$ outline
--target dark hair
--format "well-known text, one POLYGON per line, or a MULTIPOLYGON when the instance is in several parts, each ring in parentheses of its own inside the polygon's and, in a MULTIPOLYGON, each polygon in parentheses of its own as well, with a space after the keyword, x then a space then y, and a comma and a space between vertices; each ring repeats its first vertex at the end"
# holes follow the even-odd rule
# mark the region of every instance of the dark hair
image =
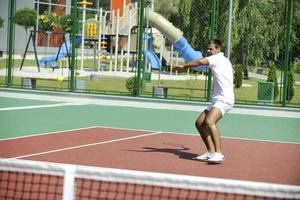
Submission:
POLYGON ((213 44, 214 44, 216 48, 221 48, 222 46, 222 44, 220 40, 216 39, 211 39, 210 41, 209 39, 208 45, 213 44))

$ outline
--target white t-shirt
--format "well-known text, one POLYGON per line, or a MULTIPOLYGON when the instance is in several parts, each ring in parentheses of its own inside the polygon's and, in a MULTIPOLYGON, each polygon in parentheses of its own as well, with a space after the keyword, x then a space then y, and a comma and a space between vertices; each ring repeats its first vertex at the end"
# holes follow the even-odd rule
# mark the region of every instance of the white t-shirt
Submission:
POLYGON ((225 103, 234 104, 234 92, 233 87, 234 89, 233 80, 233 72, 232 65, 228 58, 227 58, 223 55, 225 54, 221 52, 219 53, 205 58, 207 58, 209 62, 209 67, 211 68, 213 76, 213 89, 212 100, 213 102, 220 101, 224 102, 225 103))

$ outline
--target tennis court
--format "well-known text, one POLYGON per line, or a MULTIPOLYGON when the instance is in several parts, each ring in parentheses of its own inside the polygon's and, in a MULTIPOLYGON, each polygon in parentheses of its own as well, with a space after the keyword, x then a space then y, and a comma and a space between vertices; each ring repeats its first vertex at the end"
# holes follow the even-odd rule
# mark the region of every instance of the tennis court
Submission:
MULTIPOLYGON (((194 127, 194 120, 206 105, 195 102, 181 102, 161 100, 141 99, 73 94, 55 93, 38 93, 2 89, 0 93, 0 116, 1 132, 0 149, 1 165, 6 167, 14 161, 18 162, 18 168, 23 165, 26 169, 29 161, 37 161, 36 166, 45 163, 56 166, 61 163, 67 166, 83 166, 114 170, 119 170, 123 173, 139 173, 147 175, 162 176, 169 174, 194 180, 190 177, 202 178, 211 178, 215 184, 225 185, 221 181, 233 180, 235 185, 269 183, 271 191, 261 190, 266 194, 276 194, 271 185, 288 187, 289 199, 300 199, 300 145, 299 124, 300 114, 299 110, 276 108, 269 109, 265 107, 236 107, 221 121, 219 126, 222 136, 222 145, 226 159, 223 164, 211 164, 192 159, 205 150, 204 146, 194 127)), ((90 192, 82 192, 82 196, 78 195, 78 187, 76 191, 76 199, 228 199, 239 198, 224 194, 218 195, 214 193, 202 195, 184 192, 177 192, 167 195, 165 191, 150 195, 148 189, 134 189, 139 195, 134 197, 128 186, 119 191, 120 196, 110 193, 105 197, 93 187, 90 192), (148 195, 142 197, 141 192, 148 195)), ((15 179, 1 172, 1 199, 14 199, 12 195, 17 196, 21 199, 26 199, 23 195, 27 195, 27 199, 45 199, 44 196, 34 196, 36 192, 22 192, 11 189, 8 183, 8 179, 15 179)), ((57 196, 49 195, 48 199, 62 199, 62 190, 60 186, 57 196)), ((91 185, 90 181, 82 185, 91 185)), ((212 185, 217 191, 219 187, 212 185)), ((26 188, 27 183, 20 187, 26 188)), ((283 199, 282 195, 277 199, 283 199)), ((59 185, 63 184, 61 179, 59 185)))

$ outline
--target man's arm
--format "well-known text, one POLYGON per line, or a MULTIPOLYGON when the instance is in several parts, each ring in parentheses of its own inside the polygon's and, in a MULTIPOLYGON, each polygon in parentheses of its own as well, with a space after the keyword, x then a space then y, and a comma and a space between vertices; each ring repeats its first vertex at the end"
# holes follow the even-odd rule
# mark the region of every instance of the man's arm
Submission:
POLYGON ((209 65, 209 62, 207 58, 200 58, 202 59, 197 59, 190 62, 184 64, 180 66, 175 66, 173 69, 173 70, 178 72, 181 73, 179 72, 184 72, 189 68, 198 67, 196 66, 205 65, 209 65))

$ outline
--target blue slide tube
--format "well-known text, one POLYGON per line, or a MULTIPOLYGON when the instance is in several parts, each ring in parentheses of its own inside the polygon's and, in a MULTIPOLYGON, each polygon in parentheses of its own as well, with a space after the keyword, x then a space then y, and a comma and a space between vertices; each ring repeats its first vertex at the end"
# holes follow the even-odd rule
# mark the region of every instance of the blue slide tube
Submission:
MULTIPOLYGON (((174 49, 178 52, 179 56, 183 58, 186 61, 184 62, 189 62, 193 60, 203 58, 203 56, 201 52, 199 51, 195 51, 187 41, 184 36, 181 36, 179 40, 176 41, 173 45, 174 49)), ((193 69, 197 71, 204 71, 206 70, 206 66, 202 65, 200 66, 194 67, 193 69)))

